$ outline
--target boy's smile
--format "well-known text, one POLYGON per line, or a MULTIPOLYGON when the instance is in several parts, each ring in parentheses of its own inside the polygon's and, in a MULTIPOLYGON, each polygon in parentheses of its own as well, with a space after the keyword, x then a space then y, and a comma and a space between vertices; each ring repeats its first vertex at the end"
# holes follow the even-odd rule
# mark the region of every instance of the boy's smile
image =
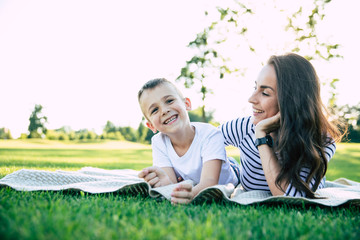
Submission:
POLYGON ((164 124, 169 125, 167 124, 172 124, 173 122, 177 120, 177 115, 175 115, 169 118, 170 119, 165 120, 164 124))

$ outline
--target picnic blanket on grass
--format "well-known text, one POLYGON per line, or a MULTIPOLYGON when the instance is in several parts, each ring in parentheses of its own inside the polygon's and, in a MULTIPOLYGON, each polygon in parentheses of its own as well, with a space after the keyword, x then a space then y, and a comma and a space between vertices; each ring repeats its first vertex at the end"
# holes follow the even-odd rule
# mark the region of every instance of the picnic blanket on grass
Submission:
MULTIPOLYGON (((172 191, 177 184, 168 185, 163 187, 153 188, 144 180, 137 177, 138 171, 129 169, 111 170, 89 167, 85 167, 77 171, 48 171, 23 169, 9 174, 0 180, 0 186, 7 186, 19 191, 59 191, 66 190, 81 191, 93 194, 117 192, 116 193, 148 196, 153 198, 170 200, 172 191)), ((300 197, 272 196, 269 192, 263 191, 245 191, 239 187, 235 188, 232 184, 211 186, 203 190, 193 199, 193 203, 214 202, 230 202, 243 205, 247 205, 263 203, 284 203, 292 205, 319 205, 332 207, 349 204, 351 205, 360 206, 360 183, 343 178, 333 181, 326 181, 325 188, 319 189, 316 193, 319 199, 312 199, 300 197)), ((190 180, 186 182, 192 183, 190 180)))

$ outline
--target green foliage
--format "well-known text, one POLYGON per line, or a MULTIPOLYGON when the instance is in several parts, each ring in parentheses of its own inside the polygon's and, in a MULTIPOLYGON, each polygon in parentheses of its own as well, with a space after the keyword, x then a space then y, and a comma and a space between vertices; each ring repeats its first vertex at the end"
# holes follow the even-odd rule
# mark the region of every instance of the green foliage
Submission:
MULTIPOLYGON (((288 30, 295 32, 296 37, 295 41, 299 43, 304 48, 312 49, 312 55, 303 56, 309 60, 313 60, 315 58, 320 58, 327 61, 333 58, 341 58, 342 56, 336 52, 340 45, 336 43, 333 44, 320 41, 317 34, 316 28, 318 23, 324 19, 325 15, 325 6, 331 1, 317 0, 313 0, 313 8, 309 11, 304 10, 303 6, 299 6, 298 11, 292 14, 288 19, 288 24, 286 27, 287 32, 288 30), (307 13, 307 18, 302 17, 307 13)), ((302 49, 298 46, 296 46, 291 50, 294 52, 298 52, 302 49)))
POLYGON ((119 127, 118 129, 122 135, 123 135, 125 139, 132 142, 136 142, 137 140, 137 134, 136 130, 132 128, 129 126, 125 127, 119 127))
POLYGON ((91 141, 99 138, 99 137, 95 132, 87 130, 88 129, 82 129, 78 131, 75 131, 71 130, 71 128, 67 126, 64 126, 58 129, 52 130, 48 129, 46 133, 46 139, 50 140, 54 140, 69 141, 69 140, 73 141, 78 140, 87 141, 91 141))
POLYGON ((42 138, 44 134, 46 134, 47 129, 46 129, 45 125, 47 122, 47 117, 42 115, 41 110, 42 112, 42 105, 40 105, 36 104, 34 109, 29 119, 30 122, 28 128, 29 133, 28 138, 42 138))
POLYGON ((12 136, 10 130, 6 128, 0 128, 0 139, 12 139, 12 136))
POLYGON ((117 131, 116 127, 111 121, 107 121, 107 122, 103 130, 106 134, 107 133, 116 132, 117 131))
POLYGON ((21 137, 20 135, 19 139, 27 139, 28 137, 28 135, 24 133, 21 133, 21 137))
POLYGON ((199 107, 199 108, 192 110, 188 112, 189 116, 191 122, 204 122, 208 123, 212 121, 213 119, 213 112, 204 112, 206 113, 202 112, 205 111, 203 107, 199 107), (205 115, 205 120, 204 118, 205 115))
POLYGON ((356 104, 358 105, 352 106, 347 105, 339 106, 335 104, 334 104, 331 109, 331 113, 336 116, 337 116, 339 120, 341 123, 345 123, 347 126, 347 132, 346 136, 343 140, 343 141, 348 142, 355 142, 360 143, 360 103, 356 104))
MULTIPOLYGON (((252 64, 247 60, 259 58, 258 54, 264 52, 264 41, 259 41, 260 37, 265 39, 270 36, 262 35, 254 37, 254 33, 267 32, 268 29, 261 29, 263 24, 255 27, 260 29, 250 29, 255 20, 260 19, 267 23, 270 14, 276 14, 276 18, 283 19, 282 24, 289 40, 286 46, 281 46, 281 52, 296 52, 304 56, 309 60, 317 60, 328 61, 334 58, 339 58, 342 56, 338 53, 339 43, 322 42, 317 35, 318 24, 325 18, 325 6, 331 1, 325 0, 314 0, 310 8, 305 8, 302 1, 294 2, 292 10, 287 10, 287 5, 282 6, 280 2, 258 1, 245 1, 235 0, 232 5, 226 1, 221 2, 222 7, 217 7, 217 14, 214 21, 197 34, 194 40, 190 41, 188 47, 195 50, 194 54, 181 70, 177 80, 183 82, 186 88, 197 86, 201 95, 203 102, 209 94, 213 92, 208 83, 212 79, 220 79, 236 74, 244 76, 246 71, 246 65, 252 64), (267 8, 276 9, 277 12, 265 15, 260 11, 259 6, 263 8, 266 4, 267 8), (238 56, 244 56, 241 60, 238 56), (284 13, 287 15, 283 18, 284 13)), ((269 55, 276 54, 280 49, 270 46, 271 51, 269 55)), ((203 111, 203 119, 205 119, 205 114, 203 111)), ((208 12, 204 13, 209 16, 208 12)))
POLYGON ((61 140, 66 141, 70 140, 73 141, 78 140, 82 141, 105 140, 107 139, 112 140, 125 140, 133 142, 146 143, 150 143, 151 138, 153 134, 150 130, 141 123, 138 128, 139 129, 134 129, 130 126, 124 127, 118 127, 114 125, 111 121, 107 121, 107 122, 103 130, 103 133, 99 136, 93 131, 86 129, 81 129, 77 131, 73 131, 70 127, 65 126, 59 129, 51 130, 47 130, 46 139, 53 140, 61 140))
POLYGON ((145 126, 145 118, 143 117, 141 122, 140 122, 139 126, 137 130, 137 142, 142 143, 150 143, 151 141, 151 139, 154 134, 149 128, 145 126))
POLYGON ((58 140, 59 137, 57 132, 53 130, 47 130, 46 137, 46 139, 53 140, 58 140))
POLYGON ((65 133, 60 133, 58 137, 58 140, 65 141, 66 141, 70 139, 69 137, 70 136, 65 133))
POLYGON ((116 131, 112 132, 113 131, 106 133, 105 131, 102 135, 102 139, 118 140, 125 140, 124 136, 119 132, 121 131, 116 131))
POLYGON ((97 139, 97 134, 95 132, 89 131, 88 130, 86 137, 86 139, 90 140, 94 140, 97 139))
POLYGON ((103 130, 103 133, 101 137, 103 139, 121 140, 125 140, 133 142, 141 142, 140 138, 139 140, 140 135, 139 135, 138 131, 129 126, 123 127, 118 127, 114 125, 111 121, 107 121, 107 122, 103 130))
POLYGON ((79 136, 77 137, 76 138, 82 141, 90 141, 98 139, 98 136, 95 132, 91 131, 87 130, 89 129, 80 129, 82 130, 75 131, 75 136, 79 136))

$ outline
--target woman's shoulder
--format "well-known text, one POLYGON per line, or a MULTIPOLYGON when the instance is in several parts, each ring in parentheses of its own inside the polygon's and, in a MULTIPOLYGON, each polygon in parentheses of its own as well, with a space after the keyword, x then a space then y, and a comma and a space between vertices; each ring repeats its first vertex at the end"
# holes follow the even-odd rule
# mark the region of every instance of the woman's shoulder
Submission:
POLYGON ((245 116, 247 117, 242 117, 236 118, 232 120, 226 122, 221 125, 220 128, 225 129, 248 129, 248 130, 253 128, 254 127, 253 122, 253 118, 250 116, 245 116))

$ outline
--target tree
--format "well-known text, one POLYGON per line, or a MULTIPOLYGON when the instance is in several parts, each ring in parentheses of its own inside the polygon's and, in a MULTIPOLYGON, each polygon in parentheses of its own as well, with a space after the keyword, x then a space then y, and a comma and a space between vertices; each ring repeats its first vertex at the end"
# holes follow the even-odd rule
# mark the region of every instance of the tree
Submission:
POLYGON ((45 126, 45 125, 47 122, 47 117, 43 115, 42 114, 41 112, 43 108, 42 105, 40 105, 36 104, 34 109, 29 119, 30 122, 28 128, 29 133, 28 138, 42 138, 44 134, 46 134, 47 129, 45 126))
POLYGON ((0 128, 0 139, 12 139, 12 136, 9 129, 7 128, 0 128))
MULTIPOLYGON (((202 103, 202 118, 204 122, 206 118, 205 107, 205 98, 214 91, 209 86, 209 81, 215 79, 222 79, 235 74, 237 78, 245 76, 247 68, 250 64, 259 64, 260 55, 269 56, 278 52, 296 52, 302 55, 309 60, 323 60, 328 61, 333 58, 342 57, 336 52, 340 44, 323 43, 319 38, 317 34, 317 24, 325 18, 324 10, 326 5, 331 0, 313 0, 311 5, 303 5, 305 1, 291 1, 290 6, 288 1, 242 1, 236 0, 231 3, 227 1, 221 2, 229 6, 218 7, 216 13, 216 20, 211 22, 204 30, 197 34, 194 40, 189 43, 188 47, 195 50, 195 55, 188 60, 177 78, 177 81, 183 81, 186 88, 190 88, 196 86, 201 95, 202 103), (276 36, 276 40, 285 39, 287 41, 282 44, 273 43, 278 46, 263 48, 267 43, 258 39, 267 39, 276 36), (275 16, 280 19, 278 24, 277 22, 270 24, 269 16, 275 16), (273 31, 269 32, 268 29, 275 29, 278 25, 283 27, 276 32, 273 31), (276 35, 280 33, 286 33, 285 37, 280 37, 276 35), (265 8, 266 14, 261 13, 265 8), (247 6, 242 2, 247 2, 247 6)), ((209 16, 209 12, 205 12, 205 16, 209 16)), ((272 21, 277 18, 271 17, 272 21)))
POLYGON ((188 112, 189 116, 191 122, 204 122, 208 123, 212 121, 213 119, 213 112, 205 112, 205 120, 204 118, 203 109, 204 111, 203 107, 199 107, 199 108, 192 110, 188 112))
POLYGON ((353 106, 345 105, 341 106, 335 105, 331 108, 332 114, 337 116, 340 123, 345 124, 346 124, 347 128, 347 134, 345 134, 345 138, 342 140, 346 142, 348 141, 351 142, 360 142, 360 103, 356 104, 358 105, 353 106))
POLYGON ((137 135, 136 130, 129 126, 125 127, 119 127, 118 130, 124 137, 127 141, 129 141, 136 142, 137 140, 137 135))
POLYGON ((103 133, 101 137, 103 139, 118 140, 122 140, 126 139, 124 137, 114 124, 110 121, 107 121, 107 122, 103 130, 103 133))
POLYGON ((137 142, 144 143, 149 143, 151 142, 151 138, 154 134, 153 133, 149 128, 145 126, 145 119, 146 118, 142 117, 142 120, 139 125, 137 131, 137 142))
POLYGON ((112 132, 116 132, 117 130, 116 131, 116 127, 111 121, 107 121, 107 122, 103 130, 104 132, 108 133, 112 132))

